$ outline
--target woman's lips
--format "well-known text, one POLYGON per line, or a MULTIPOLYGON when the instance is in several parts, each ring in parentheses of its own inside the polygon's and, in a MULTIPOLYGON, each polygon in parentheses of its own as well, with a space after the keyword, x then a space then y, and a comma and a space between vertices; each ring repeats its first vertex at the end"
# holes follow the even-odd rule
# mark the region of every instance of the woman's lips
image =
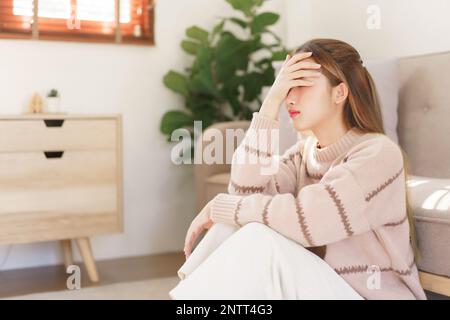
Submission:
POLYGON ((289 114, 291 118, 293 118, 299 115, 300 115, 300 111, 292 110, 293 111, 289 111, 289 114))

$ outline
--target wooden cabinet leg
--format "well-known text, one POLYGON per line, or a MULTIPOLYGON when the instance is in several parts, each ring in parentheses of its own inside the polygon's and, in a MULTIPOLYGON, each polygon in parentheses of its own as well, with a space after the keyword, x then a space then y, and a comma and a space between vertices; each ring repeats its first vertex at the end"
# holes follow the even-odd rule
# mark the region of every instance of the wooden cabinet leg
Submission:
POLYGON ((90 242, 89 238, 85 237, 84 238, 80 238, 76 239, 76 242, 84 262, 89 277, 92 282, 97 282, 99 281, 99 277, 96 266, 95 261, 93 256, 90 242))
POLYGON ((73 259, 72 244, 70 239, 65 239, 67 240, 61 240, 62 251, 63 255, 63 259, 64 265, 67 271, 68 266, 73 265, 73 259))

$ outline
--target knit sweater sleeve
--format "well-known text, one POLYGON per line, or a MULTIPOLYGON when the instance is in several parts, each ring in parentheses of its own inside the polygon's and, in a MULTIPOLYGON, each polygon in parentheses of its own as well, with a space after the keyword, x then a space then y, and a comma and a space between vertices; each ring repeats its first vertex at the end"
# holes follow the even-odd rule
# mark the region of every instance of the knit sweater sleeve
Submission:
POLYGON ((280 157, 277 153, 277 145, 279 137, 279 121, 264 116, 254 111, 250 126, 245 135, 244 138, 233 154, 232 160, 230 180, 228 186, 228 193, 236 195, 254 194, 255 193, 270 194, 289 193, 294 194, 296 190, 296 163, 300 158, 300 147, 304 141, 299 141, 290 148, 280 157))
POLYGON ((336 242, 355 235, 361 234, 384 224, 392 222, 403 217, 393 217, 389 206, 405 206, 405 185, 403 169, 403 158, 399 147, 387 137, 381 135, 359 143, 349 151, 344 161, 329 169, 318 183, 307 185, 300 189, 296 195, 288 194, 279 194, 273 195, 255 194, 243 196, 220 193, 213 200, 211 208, 211 217, 214 222, 224 222, 238 226, 242 226, 250 222, 258 222, 263 223, 282 234, 306 247, 318 246, 336 242))

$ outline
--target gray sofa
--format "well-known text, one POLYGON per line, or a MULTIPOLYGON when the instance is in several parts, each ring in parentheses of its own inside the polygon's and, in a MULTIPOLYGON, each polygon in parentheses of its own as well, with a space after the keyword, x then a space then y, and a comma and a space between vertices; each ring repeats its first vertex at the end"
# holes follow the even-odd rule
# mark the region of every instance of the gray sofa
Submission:
MULTIPOLYGON (((426 290, 450 296, 450 71, 450 52, 445 52, 411 57, 399 58, 399 69, 398 122, 397 128, 398 142, 407 155, 410 167, 410 175, 408 179, 408 190, 416 221, 416 229, 421 259, 418 264, 422 283, 426 290)), ((197 210, 200 211, 203 206, 218 193, 226 193, 228 188, 230 168, 229 164, 214 165, 198 164, 194 168, 197 197, 197 210)), ((248 128, 249 121, 217 123, 209 127, 223 131, 228 128, 248 128)), ((201 144, 204 146, 209 143, 200 138, 197 142, 196 152, 201 144)))
POLYGON ((450 296, 450 72, 450 52, 431 54, 402 58, 400 62, 400 83, 397 133, 399 137, 399 144, 407 153, 410 164, 411 178, 408 189, 416 220, 416 228, 419 247, 422 258, 418 264, 424 286, 432 291, 450 296))

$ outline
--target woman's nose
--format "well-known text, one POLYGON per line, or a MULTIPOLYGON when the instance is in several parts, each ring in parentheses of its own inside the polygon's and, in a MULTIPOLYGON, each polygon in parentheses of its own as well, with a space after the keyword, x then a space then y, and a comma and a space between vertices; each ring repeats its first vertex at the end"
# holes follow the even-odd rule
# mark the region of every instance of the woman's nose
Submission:
POLYGON ((285 101, 287 106, 293 105, 295 102, 294 96, 292 94, 290 89, 288 93, 287 93, 285 101))
POLYGON ((287 99, 287 105, 290 106, 294 106, 295 105, 295 101, 292 99, 287 99))

